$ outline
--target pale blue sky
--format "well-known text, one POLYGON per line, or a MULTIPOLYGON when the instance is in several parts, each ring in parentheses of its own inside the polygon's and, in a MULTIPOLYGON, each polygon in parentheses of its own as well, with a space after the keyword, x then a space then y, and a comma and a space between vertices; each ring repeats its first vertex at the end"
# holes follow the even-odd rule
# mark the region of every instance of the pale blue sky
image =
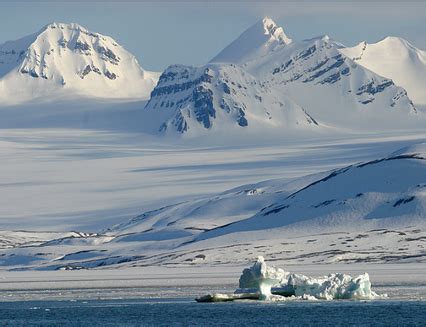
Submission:
POLYGON ((200 65, 206 62, 237 37, 247 28, 265 15, 270 16, 282 27, 291 38, 303 39, 325 34, 347 45, 353 45, 364 40, 371 42, 379 40, 388 35, 404 37, 418 47, 426 49, 426 2, 373 2, 369 1, 353 2, 349 1, 331 2, 320 1, 312 2, 305 1, 293 2, 284 1, 267 3, 258 1, 193 1, 187 2, 173 1, 169 2, 161 1, 154 2, 138 1, 123 2, 113 1, 37 1, 27 2, 18 0, 11 2, 0 0, 0 43, 18 38, 35 32, 51 21, 64 22, 77 22, 90 30, 111 36, 135 55, 145 69, 160 71, 170 64, 177 63, 200 65))

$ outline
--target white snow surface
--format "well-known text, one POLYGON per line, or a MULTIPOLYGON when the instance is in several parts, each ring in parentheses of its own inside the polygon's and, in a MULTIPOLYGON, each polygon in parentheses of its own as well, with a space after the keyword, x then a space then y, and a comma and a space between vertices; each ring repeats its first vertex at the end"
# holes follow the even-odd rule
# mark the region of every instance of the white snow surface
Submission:
MULTIPOLYGON (((70 226, 86 226, 92 233, 54 235, 48 240, 44 234, 31 233, 41 241, 27 247, 24 241, 13 241, 20 235, 13 231, 7 232, 9 243, 2 252, 0 263, 5 269, 40 269, 44 270, 157 265, 185 266, 190 265, 241 264, 257 253, 286 263, 413 262, 424 262, 425 215, 424 210, 425 160, 424 145, 409 146, 378 159, 298 178, 284 178, 238 187, 222 193, 202 196, 201 192, 212 191, 213 181, 223 186, 226 179, 212 179, 204 184, 193 184, 195 167, 183 166, 181 181, 172 188, 167 180, 175 174, 176 168, 159 169, 159 174, 164 174, 164 186, 158 183, 158 176, 152 180, 160 195, 161 200, 153 198, 152 187, 134 187, 134 192, 126 191, 126 198, 133 194, 140 198, 140 190, 145 190, 145 200, 153 209, 131 219, 126 219, 125 211, 115 211, 113 199, 122 200, 111 196, 108 192, 95 192, 103 204, 108 196, 111 212, 104 207, 105 215, 99 219, 87 220, 90 214, 65 214, 73 220, 45 217, 41 219, 26 218, 27 226, 56 229, 49 221, 70 231, 70 226), (185 185, 199 185, 188 190, 185 185), (166 197, 160 192, 169 192, 166 197), (180 196, 180 203, 174 204, 180 196), (167 206, 159 207, 160 202, 167 206)), ((231 175, 237 170, 243 173, 241 163, 220 164, 217 178, 228 170, 231 175)), ((287 149, 295 169, 300 169, 301 154, 308 150, 300 148, 301 143, 294 149, 296 156, 292 157, 287 149)), ((79 211, 93 202, 93 197, 88 190, 81 192, 79 211)), ((194 149, 194 157, 180 159, 190 160, 196 157, 203 162, 202 153, 194 149)), ((102 172, 102 167, 96 159, 92 165, 98 174, 102 172)), ((229 155, 234 152, 214 150, 212 159, 220 153, 229 155)), ((26 190, 18 185, 11 185, 9 194, 13 194, 13 190, 26 190)), ((253 163, 253 170, 260 173, 258 157, 253 163)), ((248 164, 246 174, 240 178, 253 179, 248 164)), ((138 169, 128 167, 130 181, 138 169)), ((266 149, 256 148, 252 152, 255 156, 266 149)), ((16 209, 21 211, 30 208, 30 203, 16 209)), ((266 164, 264 174, 271 174, 270 166, 266 164)), ((358 150, 365 156, 365 142, 358 150)), ((126 163, 130 165, 136 157, 127 157, 126 163)), ((205 173, 213 177, 214 170, 208 168, 205 173)), ((356 145, 347 154, 355 155, 356 145)), ((281 166, 277 165, 277 175, 282 174, 281 166)), ((292 165, 288 162, 286 168, 288 174, 292 165)), ((9 196, 4 203, 14 203, 9 196)), ((15 222, 22 227, 22 217, 15 222)), ((179 153, 165 156, 169 160, 179 153)), ((338 157, 342 159, 342 151, 338 150, 338 157)), ((271 147, 271 154, 279 148, 271 147)), ((305 168, 313 169, 312 163, 305 168)), ((66 203, 59 203, 66 209, 66 203)), ((134 210, 127 209, 127 215, 134 210)), ((383 148, 383 144, 373 150, 383 148)), ((152 167, 147 171, 152 175, 152 167)), ((73 198, 70 206, 77 200, 73 198)), ((99 218, 99 211, 94 212, 99 218)))
POLYGON ((18 103, 45 97, 54 98, 61 97, 74 98, 84 96, 111 98, 148 98, 151 91, 157 82, 159 74, 143 70, 134 56, 126 50, 110 37, 91 32, 77 24, 52 23, 45 26, 39 32, 21 39, 0 44, 0 98, 3 103, 18 103))
POLYGON ((410 98, 417 104, 426 104, 426 94, 424 90, 426 89, 426 51, 417 48, 404 39, 399 37, 387 37, 375 43, 362 42, 353 47, 343 48, 339 49, 340 52, 352 59, 357 63, 378 74, 391 79, 398 85, 404 87, 407 91, 410 98))
POLYGON ((147 266, 152 265, 183 267, 243 264, 255 255, 264 255, 274 261, 296 264, 375 262, 422 263, 425 259, 425 136, 424 127, 425 107, 412 104, 404 89, 340 53, 342 46, 326 36, 303 41, 291 41, 268 19, 252 30, 260 35, 259 39, 271 48, 242 63, 211 63, 199 68, 173 65, 163 74, 150 102, 144 100, 154 82, 137 64, 132 56, 111 39, 73 24, 50 24, 38 34, 1 45, 0 93, 7 96, 0 106, 0 178, 3 191, 0 201, 1 250, 0 265, 3 269, 77 270, 86 268, 147 266), (185 123, 193 137, 180 137, 176 133, 185 123), (92 63, 101 73, 92 68, 82 77, 83 69, 92 63), (161 126, 172 132, 158 137, 161 126), (12 91, 26 93, 21 97, 9 96, 12 91), (122 77, 140 80, 139 86, 122 77), (132 85, 141 93, 133 94, 132 85))

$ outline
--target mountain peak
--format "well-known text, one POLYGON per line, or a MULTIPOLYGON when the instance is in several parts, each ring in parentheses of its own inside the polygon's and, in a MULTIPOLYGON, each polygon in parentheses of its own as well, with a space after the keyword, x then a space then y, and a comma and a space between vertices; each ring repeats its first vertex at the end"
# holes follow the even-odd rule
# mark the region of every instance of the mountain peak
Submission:
POLYGON ((388 36, 386 37, 380 41, 378 42, 384 42, 382 41, 391 42, 403 42, 403 43, 407 42, 406 40, 400 37, 394 36, 388 36))
POLYGON ((43 26, 39 32, 34 34, 34 35, 38 36, 42 34, 56 32, 57 30, 59 34, 60 31, 81 32, 85 34, 90 34, 93 36, 97 36, 97 37, 101 36, 101 35, 97 33, 93 33, 83 26, 77 23, 67 23, 57 22, 53 21, 43 26))
POLYGON ((231 43, 215 57, 210 61, 212 62, 235 63, 240 64, 262 56, 277 48, 289 45, 292 41, 284 32, 283 28, 279 27, 270 17, 264 17, 246 30, 236 40, 231 43))
POLYGON ((279 27, 272 18, 265 16, 260 22, 262 23, 264 30, 264 34, 266 35, 270 35, 272 39, 274 39, 281 42, 285 44, 288 44, 292 42, 292 41, 285 33, 282 27, 279 27))
POLYGON ((74 30, 78 30, 87 31, 87 29, 81 25, 77 23, 66 23, 56 22, 54 21, 50 23, 46 25, 45 25, 44 29, 53 29, 57 28, 61 29, 68 28, 74 30))
MULTIPOLYGON (((92 32, 77 23, 63 23, 53 22, 46 25, 36 33, 15 41, 10 41, 0 45, 0 82, 6 78, 13 79, 14 83, 8 82, 8 85, 16 84, 22 86, 19 93, 28 94, 27 90, 32 89, 36 95, 49 89, 54 93, 59 94, 58 90, 66 88, 85 95, 100 97, 148 97, 156 82, 158 74, 145 71, 140 66, 135 57, 121 46, 113 38, 92 32)), ((0 96, 22 98, 21 94, 17 96, 18 89, 12 88, 0 96)))
POLYGON ((415 50, 415 47, 411 45, 408 41, 401 37, 393 36, 388 36, 375 43, 372 44, 375 45, 379 45, 393 48, 396 47, 414 48, 415 50))

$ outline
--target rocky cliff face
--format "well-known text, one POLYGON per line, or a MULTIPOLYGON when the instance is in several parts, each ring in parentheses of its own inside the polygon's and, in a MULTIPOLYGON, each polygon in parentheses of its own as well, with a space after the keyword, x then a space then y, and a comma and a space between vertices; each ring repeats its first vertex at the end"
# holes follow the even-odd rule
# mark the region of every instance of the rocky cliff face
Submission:
POLYGON ((165 121, 158 128, 162 132, 173 130, 183 134, 190 130, 211 129, 232 126, 243 128, 260 125, 283 126, 290 128, 297 126, 316 126, 317 122, 300 107, 288 99, 273 92, 265 85, 261 83, 248 73, 236 65, 228 64, 210 64, 199 68, 184 66, 170 66, 161 76, 157 86, 151 94, 151 98, 145 109, 164 116, 165 121))

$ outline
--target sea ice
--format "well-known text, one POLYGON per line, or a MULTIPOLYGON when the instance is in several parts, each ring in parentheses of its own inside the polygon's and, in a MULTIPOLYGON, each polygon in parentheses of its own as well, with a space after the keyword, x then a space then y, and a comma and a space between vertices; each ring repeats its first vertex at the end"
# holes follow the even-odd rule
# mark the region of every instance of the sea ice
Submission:
POLYGON ((254 264, 249 268, 244 269, 239 280, 239 288, 232 294, 214 294, 201 297, 196 300, 199 302, 219 302, 246 299, 255 299, 269 301, 284 301, 288 299, 313 300, 330 300, 343 299, 368 300, 383 297, 371 290, 371 284, 368 273, 363 274, 355 277, 340 273, 334 273, 324 277, 316 278, 309 277, 301 274, 296 274, 284 271, 283 269, 267 265, 261 255, 254 264))
POLYGON ((267 266, 262 256, 259 256, 257 260, 252 267, 244 269, 242 274, 239 280, 239 285, 240 289, 254 289, 258 291, 260 295, 258 299, 265 300, 269 300, 274 297, 270 290, 274 286, 280 285, 287 282, 287 277, 289 273, 280 268, 278 268, 271 266, 267 266))
POLYGON ((243 293, 250 288, 252 293, 254 288, 260 294, 259 299, 271 300, 274 296, 281 296, 282 294, 293 295, 299 298, 313 298, 326 300, 341 299, 356 299, 360 300, 378 298, 378 294, 371 290, 371 284, 368 273, 363 274, 355 277, 340 273, 334 273, 324 277, 318 278, 313 278, 300 274, 296 274, 284 271, 283 269, 270 266, 267 266, 263 257, 259 257, 252 267, 245 269, 240 278, 238 293, 243 293))
POLYGON ((321 278, 313 278, 297 274, 291 274, 287 285, 292 286, 296 296, 312 296, 318 299, 330 300, 337 299, 357 299, 361 300, 366 299, 373 299, 379 296, 371 290, 371 284, 368 273, 365 273, 354 278, 348 275, 340 273, 335 273, 321 278))

